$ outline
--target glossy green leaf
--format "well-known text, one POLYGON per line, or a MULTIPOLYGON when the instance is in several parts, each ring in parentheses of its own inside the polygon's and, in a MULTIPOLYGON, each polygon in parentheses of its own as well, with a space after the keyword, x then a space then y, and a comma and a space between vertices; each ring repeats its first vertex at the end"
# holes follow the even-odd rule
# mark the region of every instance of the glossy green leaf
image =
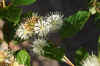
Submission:
POLYGON ((24 64, 26 66, 30 66, 30 57, 26 50, 22 50, 18 52, 16 56, 16 60, 21 64, 24 64))
POLYGON ((44 54, 42 55, 48 58, 54 59, 58 61, 61 61, 65 53, 63 48, 58 48, 54 46, 51 44, 50 44, 42 49, 44 49, 44 54))
POLYGON ((60 34, 63 39, 66 38, 68 38, 76 35, 77 33, 78 32, 83 28, 89 18, 90 14, 88 11, 78 11, 78 12, 71 16, 65 18, 64 23, 65 21, 65 23, 60 31, 60 34))
POLYGON ((79 48, 75 53, 75 62, 76 66, 81 66, 81 64, 79 63, 81 63, 83 59, 87 58, 89 54, 84 48, 79 48))
POLYGON ((11 0, 13 4, 13 5, 17 6, 28 5, 32 4, 33 3, 37 1, 35 0, 11 0))
POLYGON ((10 7, 9 7, 5 15, 5 17, 7 20, 16 24, 20 21, 20 18, 22 11, 20 8, 10 7))
POLYGON ((1 8, 0 11, 0 17, 9 21, 10 22, 17 24, 19 22, 22 11, 20 8, 16 8, 16 7, 11 6, 6 8, 1 8))
POLYGON ((100 13, 96 13, 94 17, 94 24, 96 24, 96 27, 99 31, 100 29, 100 13))

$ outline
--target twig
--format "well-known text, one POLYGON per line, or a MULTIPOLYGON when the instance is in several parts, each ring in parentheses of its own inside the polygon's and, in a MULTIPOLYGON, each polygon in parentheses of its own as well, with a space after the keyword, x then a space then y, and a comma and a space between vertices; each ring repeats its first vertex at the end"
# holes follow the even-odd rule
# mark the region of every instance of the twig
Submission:
POLYGON ((75 66, 65 55, 62 60, 66 63, 71 66, 75 66))
POLYGON ((3 6, 4 9, 6 7, 6 3, 5 0, 2 0, 3 6))

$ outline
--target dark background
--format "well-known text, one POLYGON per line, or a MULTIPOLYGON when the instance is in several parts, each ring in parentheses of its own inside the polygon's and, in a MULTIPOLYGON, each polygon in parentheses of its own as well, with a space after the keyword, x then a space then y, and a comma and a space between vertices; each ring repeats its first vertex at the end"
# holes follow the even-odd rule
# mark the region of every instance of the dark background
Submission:
MULTIPOLYGON (((66 51, 66 55, 74 64, 74 54, 75 50, 76 50, 81 47, 83 47, 88 51, 90 52, 88 53, 94 52, 92 53, 97 54, 97 42, 98 36, 100 33, 100 31, 98 30, 97 30, 95 22, 94 24, 93 21, 94 16, 91 16, 91 17, 88 21, 85 26, 81 31, 77 33, 77 35, 70 38, 67 38, 63 40, 61 40, 62 46, 65 47, 66 51)), ((44 16, 51 11, 51 12, 55 11, 59 11, 63 13, 64 14, 64 18, 65 17, 69 16, 80 10, 87 10, 88 8, 88 0, 36 0, 38 1, 34 4, 27 6, 22 6, 23 10, 23 14, 27 12, 33 10, 31 11, 37 12, 41 15, 44 16)), ((55 34, 50 37, 50 38, 54 40, 56 43, 56 38, 60 38, 59 35, 59 33, 53 33, 55 34)), ((63 63, 59 63, 62 65, 60 66, 65 66, 67 65, 63 63)))

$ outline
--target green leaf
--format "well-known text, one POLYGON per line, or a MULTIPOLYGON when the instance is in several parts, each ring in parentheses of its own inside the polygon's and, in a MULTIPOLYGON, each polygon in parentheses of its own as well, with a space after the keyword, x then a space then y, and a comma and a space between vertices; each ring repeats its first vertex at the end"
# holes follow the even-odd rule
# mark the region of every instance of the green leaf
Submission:
POLYGON ((0 18, 3 18, 4 17, 7 10, 6 8, 0 8, 0 18))
POLYGON ((88 3, 92 3, 96 0, 88 0, 88 3))
POLYGON ((96 27, 99 31, 100 29, 100 13, 96 13, 94 17, 95 17, 94 20, 94 24, 96 24, 96 27))
POLYGON ((88 3, 92 2, 90 1, 92 0, 88 0, 88 3))
POLYGON ((88 11, 78 11, 78 12, 71 16, 65 18, 64 23, 65 21, 65 23, 60 31, 60 34, 62 39, 71 37, 76 35, 77 33, 78 32, 83 28, 89 18, 90 14, 88 11))
POLYGON ((88 0, 88 7, 89 9, 95 6, 92 4, 96 2, 96 1, 97 0, 88 0))
POLYGON ((20 63, 18 64, 24 64, 26 66, 30 66, 30 57, 26 50, 22 50, 18 52, 16 56, 16 60, 20 63))
POLYGON ((96 5, 97 8, 100 8, 100 2, 97 2, 96 5))
POLYGON ((0 17, 9 21, 10 22, 17 24, 19 22, 22 11, 21 8, 17 8, 13 6, 12 6, 5 8, 1 8, 0 11, 0 17))
POLYGON ((18 22, 19 22, 22 11, 20 8, 10 7, 9 7, 5 15, 5 17, 7 20, 16 24, 18 24, 18 22))
POLYGON ((24 14, 23 15, 22 19, 24 16, 24 18, 31 17, 32 17, 32 13, 34 12, 30 11, 24 14))
POLYGON ((100 21, 100 13, 96 13, 95 18, 95 22, 96 22, 100 21))
POLYGON ((70 16, 64 20, 71 24, 80 24, 81 27, 83 27, 82 24, 83 26, 84 22, 86 22, 90 15, 88 11, 78 11, 77 13, 71 16, 70 16))
POLYGON ((28 5, 33 3, 37 1, 35 0, 11 0, 13 4, 13 5, 17 6, 28 5))
POLYGON ((81 66, 80 61, 82 61, 82 59, 84 59, 88 57, 89 53, 83 48, 79 48, 75 53, 75 62, 76 66, 81 66))
POLYGON ((5 41, 9 42, 10 41, 13 39, 16 31, 17 26, 10 22, 6 21, 3 27, 3 32, 5 41), (9 36, 9 37, 8 38, 8 36, 9 36))
POLYGON ((51 44, 49 44, 49 45, 43 48, 44 49, 44 53, 43 56, 53 59, 58 60, 56 61, 61 61, 65 53, 63 48, 58 48, 54 46, 51 44))

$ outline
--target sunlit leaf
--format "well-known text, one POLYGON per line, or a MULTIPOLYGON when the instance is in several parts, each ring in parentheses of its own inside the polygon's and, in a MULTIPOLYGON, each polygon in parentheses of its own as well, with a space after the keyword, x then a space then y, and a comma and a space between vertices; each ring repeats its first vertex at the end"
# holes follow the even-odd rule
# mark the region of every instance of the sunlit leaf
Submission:
POLYGON ((65 23, 60 31, 60 34, 62 38, 66 38, 71 37, 77 34, 77 32, 79 32, 84 26, 89 18, 90 14, 88 11, 78 11, 78 12, 71 16, 65 18, 64 23, 65 21, 65 23))
POLYGON ((6 8, 1 8, 0 11, 0 17, 9 21, 10 22, 17 24, 19 22, 22 11, 20 8, 16 8, 16 7, 11 6, 6 8))
POLYGON ((28 5, 33 3, 37 1, 35 0, 11 0, 13 4, 13 5, 18 6, 24 5, 28 5))
POLYGON ((58 48, 54 46, 51 44, 50 44, 42 49, 44 49, 44 54, 42 55, 48 58, 54 59, 58 61, 61 61, 65 53, 64 54, 64 49, 62 48, 58 48))
POLYGON ((75 60, 76 66, 81 66, 81 64, 80 64, 82 60, 83 59, 87 58, 89 54, 84 48, 79 48, 75 53, 75 60))
POLYGON ((18 64, 24 64, 26 66, 30 66, 30 57, 26 50, 22 50, 18 52, 16 56, 16 60, 20 63, 18 64))

